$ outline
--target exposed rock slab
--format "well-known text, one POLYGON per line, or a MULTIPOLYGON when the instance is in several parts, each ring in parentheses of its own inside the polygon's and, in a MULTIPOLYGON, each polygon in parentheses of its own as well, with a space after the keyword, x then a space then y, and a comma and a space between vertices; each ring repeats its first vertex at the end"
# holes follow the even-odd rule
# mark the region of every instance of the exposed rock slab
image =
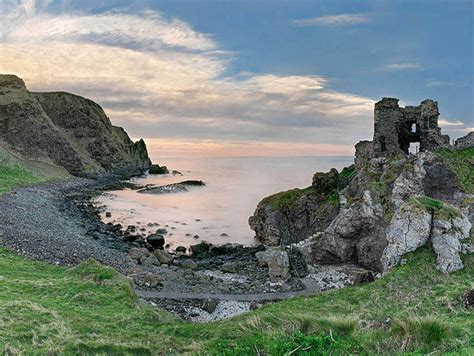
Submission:
POLYGON ((431 214, 424 210, 414 207, 409 204, 405 204, 398 210, 393 217, 390 225, 387 230, 386 238, 388 243, 381 258, 383 269, 385 271, 391 268, 400 262, 401 257, 406 253, 414 251, 418 248, 426 244, 430 237, 432 218, 431 214))

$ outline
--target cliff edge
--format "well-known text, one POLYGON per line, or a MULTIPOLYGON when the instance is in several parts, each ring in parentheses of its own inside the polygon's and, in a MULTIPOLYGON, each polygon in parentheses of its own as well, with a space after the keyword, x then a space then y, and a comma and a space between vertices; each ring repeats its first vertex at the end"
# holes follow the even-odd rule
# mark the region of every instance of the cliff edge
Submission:
POLYGON ((144 140, 133 142, 122 128, 113 126, 100 105, 88 99, 65 92, 39 93, 28 91, 22 79, 14 75, 0 75, 0 145, 17 156, 32 161, 38 161, 63 167, 72 175, 84 177, 95 177, 102 174, 111 173, 129 176, 138 174, 150 168, 151 163, 144 140))

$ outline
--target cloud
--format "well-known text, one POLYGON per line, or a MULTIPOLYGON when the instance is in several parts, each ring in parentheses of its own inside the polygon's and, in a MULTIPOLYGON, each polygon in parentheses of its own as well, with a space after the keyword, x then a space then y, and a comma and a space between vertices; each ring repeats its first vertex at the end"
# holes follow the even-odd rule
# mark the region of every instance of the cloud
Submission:
POLYGON ((442 118, 439 118, 438 123, 442 130, 442 134, 448 134, 451 138, 453 140, 457 138, 465 135, 470 132, 474 131, 474 127, 469 127, 469 125, 472 125, 472 122, 465 123, 459 120, 442 118))
POLYGON ((357 140, 371 137, 374 100, 369 98, 331 89, 332 79, 321 75, 288 75, 272 73, 241 73, 231 76, 227 75, 233 59, 238 54, 226 51, 212 35, 198 32, 182 20, 166 17, 155 11, 134 13, 112 12, 95 14, 81 13, 50 13, 36 3, 27 9, 3 12, 0 18, 6 24, 0 45, 0 72, 16 74, 24 78, 30 90, 45 91, 68 91, 90 98, 102 105, 114 124, 121 125, 135 137, 181 142, 189 140, 216 141, 241 148, 250 142, 260 142, 269 153, 273 146, 280 155, 284 146, 288 153, 314 148, 314 154, 326 153, 329 147, 336 153, 351 147, 357 140))
POLYGON ((441 87, 454 86, 454 83, 449 81, 431 80, 426 83, 427 88, 428 87, 441 87))
POLYGON ((394 63, 385 65, 379 68, 379 70, 390 71, 394 71, 413 70, 422 70, 423 68, 422 66, 416 63, 408 62, 401 62, 399 63, 394 63))
POLYGON ((313 155, 316 150, 320 156, 348 156, 354 154, 354 147, 350 145, 324 144, 313 144, 289 142, 281 142, 237 141, 199 140, 160 139, 150 138, 146 139, 148 150, 153 157, 161 158, 174 157, 233 157, 256 156, 283 156, 287 155, 296 156, 308 156, 313 155))
POLYGON ((351 25, 362 24, 370 22, 371 18, 368 14, 360 13, 347 13, 343 14, 316 17, 311 18, 294 20, 292 23, 298 26, 334 26, 351 25))
POLYGON ((449 121, 448 119, 440 118, 438 121, 439 126, 442 127, 460 127, 464 126, 464 123, 458 120, 454 121, 449 121))

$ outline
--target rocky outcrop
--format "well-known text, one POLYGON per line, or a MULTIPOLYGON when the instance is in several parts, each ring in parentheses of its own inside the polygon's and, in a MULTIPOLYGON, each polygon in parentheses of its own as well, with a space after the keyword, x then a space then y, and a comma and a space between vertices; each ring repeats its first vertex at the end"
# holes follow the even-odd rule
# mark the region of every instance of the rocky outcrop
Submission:
POLYGON ((387 231, 388 244, 384 251, 382 258, 383 271, 388 270, 399 262, 404 254, 411 252, 424 245, 431 245, 437 256, 437 268, 444 272, 452 272, 464 268, 459 254, 463 251, 461 241, 469 236, 471 225, 467 217, 458 209, 453 206, 424 197, 413 198, 404 204, 395 214, 387 231))
POLYGON ((460 138, 455 141, 455 148, 458 149, 464 149, 472 147, 474 147, 474 131, 471 131, 466 135, 460 138))
POLYGON ((270 279, 273 282, 282 282, 287 280, 290 276, 290 265, 288 256, 287 252, 279 248, 272 247, 274 248, 268 248, 267 250, 258 252, 255 255, 258 261, 260 266, 265 267, 267 265, 270 279))
POLYGON ((432 222, 432 216, 429 212, 425 210, 407 203, 398 209, 393 218, 386 232, 387 246, 384 250, 381 259, 382 266, 381 270, 385 271, 388 270, 400 262, 401 257, 406 253, 414 251, 427 243, 430 237, 432 222))
MULTIPOLYGON (((296 222, 304 224, 308 211, 294 203, 315 189, 324 197, 338 195, 340 203, 338 213, 323 232, 308 234, 310 238, 293 245, 310 265, 327 264, 354 263, 373 271, 386 272, 401 261, 403 256, 423 246, 432 248, 437 257, 436 268, 444 272, 452 272, 464 267, 459 253, 473 253, 472 238, 468 241, 474 216, 474 187, 472 183, 474 168, 470 134, 458 142, 459 150, 448 146, 449 140, 441 132, 437 124, 438 112, 437 103, 431 100, 424 100, 420 106, 400 108, 397 99, 385 98, 376 104, 374 141, 362 141, 357 144, 354 166, 344 169, 341 173, 350 178, 341 185, 341 177, 334 174, 334 170, 326 174, 316 173, 311 187, 303 191, 298 190, 276 194, 261 202, 250 222, 261 242, 271 245, 292 243, 301 239, 287 227, 296 222), (416 141, 421 143, 421 152, 408 155, 408 144, 416 141), (273 205, 283 197, 283 202, 277 210, 273 205)), ((310 224, 299 226, 299 231, 308 231, 310 224)))
POLYGON ((362 200, 353 204, 338 215, 326 230, 321 237, 312 244, 311 263, 332 263, 357 262, 364 267, 376 270, 380 269, 380 257, 386 244, 386 240, 384 236, 384 221, 383 208, 378 199, 377 195, 369 190, 363 192, 362 200))
POLYGON ((188 191, 188 187, 206 186, 204 182, 199 180, 187 180, 181 182, 164 185, 160 186, 150 185, 142 189, 137 190, 138 193, 157 194, 166 194, 184 192, 188 191))
POLYGON ((151 164, 144 141, 132 142, 126 132, 121 128, 113 126, 101 107, 92 101, 69 93, 60 92, 50 93, 33 93, 27 90, 23 80, 13 75, 0 75, 0 138, 10 149, 26 159, 45 162, 63 167, 72 174, 78 176, 95 176, 106 173, 116 173, 128 176, 141 173, 149 168, 151 164))
POLYGON ((456 193, 461 190, 455 174, 441 159, 431 154, 424 162, 423 167, 424 172, 421 184, 423 191, 423 195, 436 199, 452 203, 456 203, 458 197, 456 193))
POLYGON ((312 186, 305 189, 296 189, 276 194, 265 198, 258 205, 254 215, 249 218, 250 227, 255 231, 257 240, 266 245, 272 246, 285 245, 303 240, 316 233, 323 231, 331 222, 338 212, 339 198, 337 193, 338 181, 338 171, 334 169, 327 173, 316 173, 313 178, 312 186))
MULTIPOLYGON (((426 155, 424 153, 420 153, 410 161, 404 161, 402 171, 395 180, 391 189, 391 202, 393 206, 393 210, 397 210, 401 205, 411 197, 424 195, 423 179, 426 177, 426 171, 424 167, 426 155)), ((387 162, 387 166, 391 165, 387 162)))
POLYGON ((157 164, 152 164, 149 168, 149 173, 152 174, 165 174, 169 173, 169 172, 166 166, 161 166, 157 164))

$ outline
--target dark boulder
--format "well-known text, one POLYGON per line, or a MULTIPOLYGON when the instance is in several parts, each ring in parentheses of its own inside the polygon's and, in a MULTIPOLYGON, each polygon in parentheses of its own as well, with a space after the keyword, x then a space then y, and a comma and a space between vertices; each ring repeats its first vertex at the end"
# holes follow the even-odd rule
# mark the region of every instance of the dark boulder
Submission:
POLYGON ((165 239, 162 235, 158 234, 152 234, 148 236, 146 240, 153 248, 163 248, 163 247, 165 244, 165 239))
POLYGON ((182 246, 177 246, 175 250, 176 252, 181 253, 186 253, 187 250, 186 247, 182 246))
POLYGON ((193 256, 197 256, 201 257, 209 255, 210 248, 214 246, 212 244, 205 241, 202 241, 202 242, 190 246, 190 250, 193 256))
POLYGON ((169 173, 169 172, 166 166, 160 166, 157 164, 152 164, 149 169, 149 173, 152 174, 165 174, 169 173))
POLYGON ((337 192, 338 184, 338 179, 339 175, 338 171, 333 167, 329 172, 326 173, 322 172, 318 172, 314 174, 312 181, 312 187, 314 188, 315 192, 321 194, 325 195, 329 195, 337 192))
POLYGON ((464 306, 466 309, 470 309, 474 307, 474 289, 468 291, 463 294, 462 299, 464 306))
POLYGON ((215 299, 209 299, 204 302, 201 308, 207 312, 211 314, 215 311, 219 303, 219 300, 215 299))
POLYGON ((431 197, 439 200, 443 200, 451 202, 453 201, 454 193, 460 189, 455 174, 439 159, 435 159, 427 162, 422 166, 426 170, 426 174, 423 179, 424 194, 431 197))
POLYGON ((235 254, 243 251, 244 249, 243 245, 242 244, 232 243, 227 243, 221 245, 211 246, 209 251, 212 256, 217 256, 235 254))

